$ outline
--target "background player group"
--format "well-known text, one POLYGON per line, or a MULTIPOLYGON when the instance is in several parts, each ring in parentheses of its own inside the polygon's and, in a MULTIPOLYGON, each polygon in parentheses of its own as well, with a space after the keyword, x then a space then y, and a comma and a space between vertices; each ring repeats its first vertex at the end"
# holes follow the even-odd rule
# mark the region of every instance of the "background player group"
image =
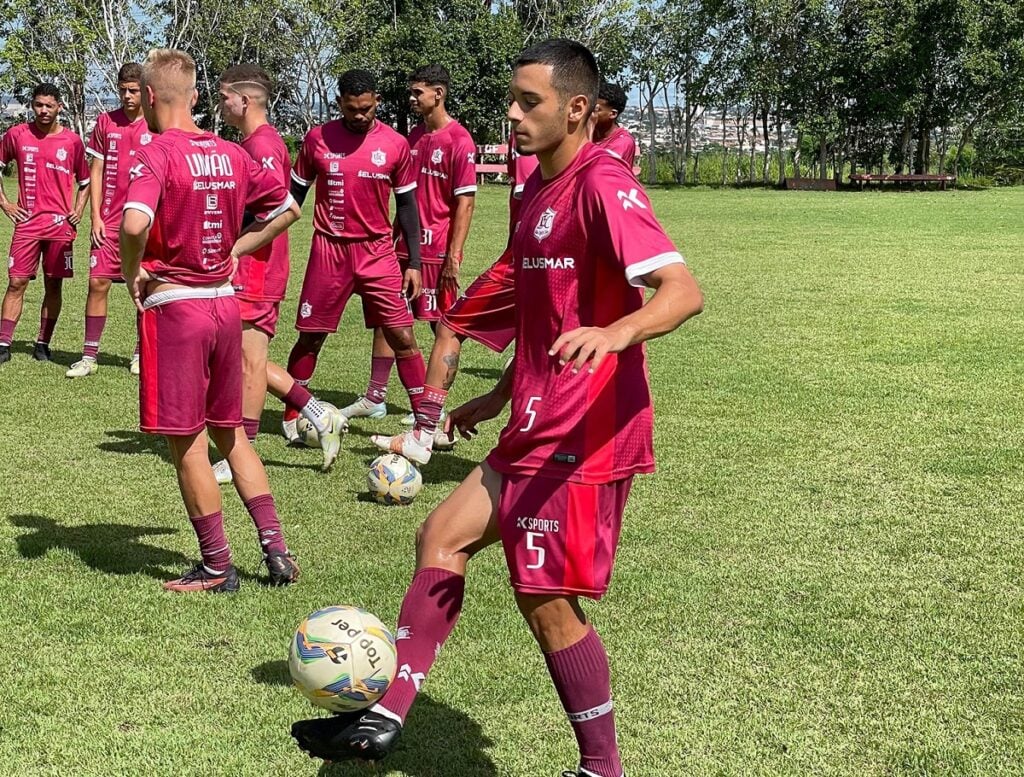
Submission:
MULTIPOLYGON (((508 114, 517 148, 512 165, 532 157, 539 169, 514 184, 509 243, 503 256, 446 311, 438 310, 456 295, 458 268, 472 212, 472 145, 444 108, 448 80, 439 68, 424 68, 411 77, 412 102, 425 121, 409 143, 374 118, 378 98, 371 74, 351 70, 339 79, 340 119, 310 131, 286 186, 288 158, 265 113, 271 83, 256 66, 236 66, 220 82, 224 118, 242 133, 242 149, 195 126, 195 64, 185 53, 154 49, 134 81, 146 124, 129 156, 128 183, 105 188, 101 204, 120 208, 120 268, 139 313, 141 427, 167 437, 185 506, 198 536, 203 561, 166 587, 182 591, 238 589, 206 442, 206 431, 230 464, 236 487, 256 525, 272 583, 292 583, 299 571, 284 541, 264 469, 251 446, 266 386, 321 431, 325 469, 332 463, 347 417, 379 415, 393 359, 414 409, 413 430, 377 443, 427 461, 447 390, 454 378, 461 341, 468 335, 500 351, 514 339, 517 351, 495 389, 453 411, 447 425, 468 437, 512 401, 510 419, 494 450, 427 519, 417 534, 416 571, 398 617, 398 676, 380 703, 363 713, 297 722, 291 730, 301 747, 322 759, 381 758, 396 746, 407 712, 461 611, 467 562, 477 551, 501 541, 518 606, 540 647, 580 747, 579 776, 619 777, 622 773, 615 737, 607 654, 579 605, 579 596, 599 599, 607 589, 632 476, 653 471, 652 410, 643 342, 672 331, 703 308, 701 293, 630 170, 632 143, 616 155, 588 141, 622 138, 600 105, 597 63, 585 46, 557 39, 527 49, 514 65, 508 114), (353 291, 363 296, 366 324, 377 329, 367 394, 343 412, 327 409, 305 389, 327 333, 335 331, 345 302, 353 291), (287 274, 286 228, 299 217, 299 204, 316 181, 313 245, 298 310, 299 336, 286 372, 265 360, 287 274), (409 301, 423 318, 439 322, 429 373, 415 344, 409 301), (392 190, 396 199, 400 254, 396 257, 386 211, 392 190)), ((71 185, 55 201, 62 233, 34 232, 32 261, 13 262, 9 295, 18 296, 53 242, 69 239, 82 211, 84 154, 78 151, 78 209, 69 211, 71 185)), ((28 153, 38 153, 59 109, 59 96, 39 104, 28 140, 4 137, 4 159, 19 158, 20 202, 27 204, 28 153)), ((113 179, 111 127, 130 125, 131 88, 122 87, 123 114, 105 118, 107 143, 99 140, 100 180, 113 179)), ((29 235, 20 226, 38 215, 5 201, 21 249, 29 235)), ((110 221, 92 232, 99 251, 114 234, 110 221)), ((110 286, 96 283, 96 306, 110 286)))

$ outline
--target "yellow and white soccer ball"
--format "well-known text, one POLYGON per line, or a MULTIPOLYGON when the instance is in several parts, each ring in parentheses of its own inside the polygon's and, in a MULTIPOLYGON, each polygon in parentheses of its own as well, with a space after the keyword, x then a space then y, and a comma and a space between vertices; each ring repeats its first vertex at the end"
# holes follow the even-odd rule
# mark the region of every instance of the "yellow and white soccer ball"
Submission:
MULTIPOLYGON (((300 415, 296 422, 296 430, 300 440, 305 446, 313 448, 320 448, 320 443, 319 436, 316 427, 309 420, 300 415)), ((324 408, 328 410, 332 415, 337 413, 337 408, 332 404, 325 402, 321 402, 324 408)))
POLYGON ((300 623, 293 637, 289 653, 289 669, 293 682, 300 692, 315 705, 334 712, 351 712, 365 708, 381 698, 395 677, 397 656, 394 636, 373 614, 359 608, 348 606, 332 606, 312 613, 300 623))
POLYGON ((372 497, 380 503, 391 505, 407 505, 413 501, 422 488, 422 477, 420 472, 409 460, 398 454, 388 453, 378 457, 371 463, 367 477, 368 490, 372 497))

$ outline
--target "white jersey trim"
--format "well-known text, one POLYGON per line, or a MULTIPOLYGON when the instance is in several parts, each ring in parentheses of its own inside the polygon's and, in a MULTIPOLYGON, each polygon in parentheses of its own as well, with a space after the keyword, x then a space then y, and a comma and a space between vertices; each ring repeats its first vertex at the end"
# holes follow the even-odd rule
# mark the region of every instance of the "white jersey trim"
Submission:
POLYGON ((417 182, 412 183, 401 187, 397 187, 393 190, 396 194, 400 194, 408 192, 413 190, 417 188, 417 182))
POLYGON ((86 154, 100 160, 106 159, 102 153, 91 148, 86 148, 86 154))
POLYGON ((521 199, 526 184, 516 184, 513 190, 513 197, 517 199, 521 199))
POLYGON ((292 169, 291 175, 291 179, 302 186, 307 188, 311 186, 313 182, 312 180, 307 180, 302 178, 292 169))
POLYGON ((151 225, 155 219, 155 215, 152 209, 144 203, 134 201, 130 201, 125 204, 122 210, 122 212, 132 209, 140 211, 147 215, 151 225))
POLYGON ((233 285, 226 284, 218 287, 181 287, 158 292, 147 297, 143 303, 143 309, 149 309, 176 301, 188 299, 212 299, 231 296, 235 295, 233 285))
POLYGON ((646 287, 647 285, 641 277, 645 275, 668 265, 678 263, 686 264, 685 260, 679 252, 666 252, 626 267, 626 278, 630 285, 638 287, 646 287))
POLYGON ((86 178, 88 179, 84 179, 77 181, 79 188, 83 188, 91 183, 91 178, 86 178))
POLYGON ((289 193, 283 203, 272 211, 267 214, 264 218, 257 217, 256 220, 262 222, 271 221, 289 210, 289 209, 294 202, 294 197, 289 193))
POLYGON ((568 713, 568 717, 571 722, 582 722, 592 720, 608 714, 612 711, 613 707, 612 701, 610 700, 602 704, 593 708, 576 713, 568 713))
POLYGON ((468 186, 460 187, 454 190, 454 194, 457 196, 465 194, 474 193, 478 192, 478 187, 475 185, 468 186))

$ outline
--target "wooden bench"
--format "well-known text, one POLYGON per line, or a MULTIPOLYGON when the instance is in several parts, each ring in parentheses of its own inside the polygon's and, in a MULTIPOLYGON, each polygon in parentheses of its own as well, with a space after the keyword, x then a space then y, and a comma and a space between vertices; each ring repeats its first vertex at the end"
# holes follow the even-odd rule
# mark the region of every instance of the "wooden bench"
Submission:
POLYGON ((945 174, 941 175, 933 174, 853 174, 849 176, 850 182, 859 184, 861 190, 868 184, 880 184, 894 183, 898 185, 907 183, 912 184, 925 184, 938 183, 941 190, 945 190, 948 184, 955 184, 957 179, 955 175, 945 174))

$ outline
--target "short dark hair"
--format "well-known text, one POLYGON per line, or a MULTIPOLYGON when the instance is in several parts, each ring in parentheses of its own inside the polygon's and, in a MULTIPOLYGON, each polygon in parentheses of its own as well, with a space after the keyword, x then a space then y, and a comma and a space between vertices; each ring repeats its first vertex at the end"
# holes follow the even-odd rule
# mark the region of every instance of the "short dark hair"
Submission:
POLYGON ((45 82, 37 85, 32 92, 32 99, 34 100, 38 97, 45 96, 55 98, 59 104, 62 100, 61 93, 58 87, 51 83, 45 82))
POLYGON ((256 64, 248 63, 241 63, 228 67, 221 75, 219 80, 221 84, 227 85, 245 83, 255 85, 265 90, 269 96, 273 90, 273 84, 265 70, 256 64))
POLYGON ((133 62, 122 64, 117 75, 117 83, 141 83, 142 73, 142 69, 141 64, 133 62))
POLYGON ((615 110, 620 114, 623 112, 627 104, 627 95, 620 85, 612 83, 606 81, 602 81, 598 93, 598 99, 602 99, 606 101, 611 108, 615 110))
POLYGON ((361 69, 352 69, 340 74, 338 81, 338 88, 339 96, 356 96, 364 94, 368 92, 375 94, 377 93, 377 82, 375 77, 368 71, 361 69))
POLYGON ((552 84, 558 93, 566 100, 578 94, 586 95, 592 108, 596 102, 600 81, 599 70, 594 56, 588 48, 577 42, 562 38, 554 38, 535 44, 521 53, 514 64, 515 68, 532 64, 548 65, 552 67, 552 84))
POLYGON ((409 75, 409 83, 425 83, 430 86, 443 86, 446 90, 450 90, 450 75, 447 69, 439 64, 429 64, 418 68, 409 75))

